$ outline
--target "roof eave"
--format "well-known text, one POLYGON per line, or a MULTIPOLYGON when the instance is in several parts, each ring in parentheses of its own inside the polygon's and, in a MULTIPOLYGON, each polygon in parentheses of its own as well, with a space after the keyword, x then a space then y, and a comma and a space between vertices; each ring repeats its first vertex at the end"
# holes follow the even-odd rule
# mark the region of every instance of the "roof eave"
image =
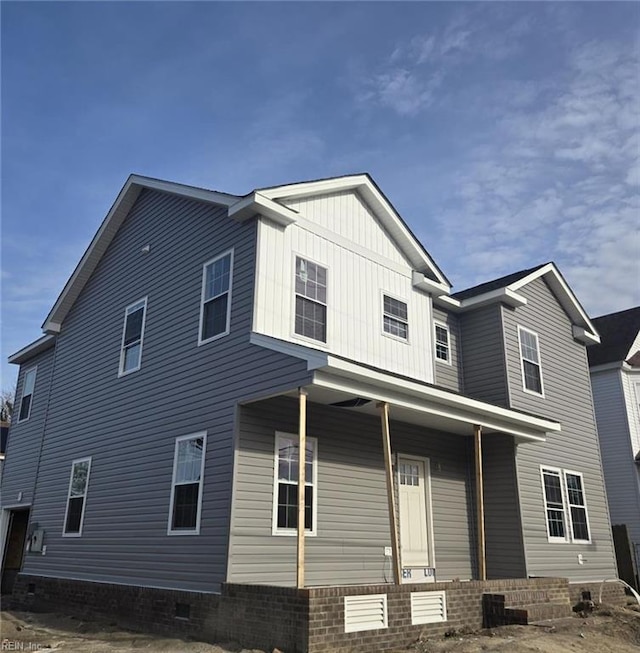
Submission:
POLYGON ((56 337, 53 335, 45 335, 21 349, 8 357, 8 363, 20 365, 30 359, 55 345, 56 337))

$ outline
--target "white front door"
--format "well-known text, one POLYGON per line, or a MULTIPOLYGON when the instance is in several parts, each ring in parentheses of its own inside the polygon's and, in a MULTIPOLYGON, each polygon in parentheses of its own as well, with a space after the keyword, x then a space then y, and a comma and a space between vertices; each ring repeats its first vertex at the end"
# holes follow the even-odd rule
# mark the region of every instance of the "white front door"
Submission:
POLYGON ((430 555, 429 529, 428 524, 430 508, 428 501, 427 485, 428 481, 428 462, 424 459, 399 455, 398 460, 399 516, 400 523, 401 567, 429 567, 434 565, 430 555))

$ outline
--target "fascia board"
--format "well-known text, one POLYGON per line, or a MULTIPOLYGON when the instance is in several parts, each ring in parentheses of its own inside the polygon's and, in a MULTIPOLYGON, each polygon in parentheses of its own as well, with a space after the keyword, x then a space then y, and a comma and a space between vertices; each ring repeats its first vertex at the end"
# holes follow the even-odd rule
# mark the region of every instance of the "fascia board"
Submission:
POLYGON ((435 297, 440 297, 443 295, 448 295, 450 289, 446 284, 439 283, 425 277, 425 275, 420 272, 414 270, 412 273, 412 286, 435 297))
POLYGON ((614 361, 594 366, 589 368, 590 374, 594 374, 614 370, 624 370, 626 365, 630 369, 634 369, 629 366, 623 361, 614 361))
POLYGON ((259 215, 266 217, 285 227, 297 221, 297 213, 290 209, 257 192, 253 192, 230 207, 228 213, 229 217, 239 222, 245 221, 259 215))
POLYGON ((462 309, 462 305, 460 301, 448 295, 441 295, 439 296, 434 296, 433 299, 434 304, 451 311, 456 312, 461 312, 462 309))
POLYGON ((230 207, 238 201, 238 196, 233 195, 177 183, 132 174, 129 181, 142 187, 169 193, 208 203, 230 207))
POLYGON ((373 383, 398 390, 406 394, 410 394, 418 398, 428 399, 444 405, 473 411, 481 415, 489 416, 541 432, 553 432, 562 430, 560 423, 555 421, 523 414, 504 408, 428 386, 402 379, 361 367, 356 364, 341 360, 329 355, 326 370, 338 375, 357 380, 364 380, 368 383, 373 383))
POLYGON ((21 364, 24 362, 54 346, 56 337, 52 335, 45 335, 16 352, 8 357, 8 362, 11 364, 21 364))
POLYGON ((573 337, 578 340, 588 345, 595 344, 599 344, 601 341, 599 335, 590 332, 586 330, 582 327, 574 324, 572 328, 573 337))
POLYGON ((281 340, 255 332, 250 333, 250 344, 256 345, 274 351, 307 361, 307 369, 311 370, 327 366, 327 353, 302 345, 281 340))
POLYGON ((270 199, 282 199, 299 198, 358 188, 368 181, 366 175, 352 175, 350 176, 307 182, 286 185, 259 190, 260 194, 270 199))
POLYGON ((496 289, 492 291, 466 299, 460 300, 460 307, 462 311, 473 308, 478 308, 489 304, 498 303, 503 303, 515 308, 525 306, 528 302, 525 297, 515 292, 508 287, 496 289))

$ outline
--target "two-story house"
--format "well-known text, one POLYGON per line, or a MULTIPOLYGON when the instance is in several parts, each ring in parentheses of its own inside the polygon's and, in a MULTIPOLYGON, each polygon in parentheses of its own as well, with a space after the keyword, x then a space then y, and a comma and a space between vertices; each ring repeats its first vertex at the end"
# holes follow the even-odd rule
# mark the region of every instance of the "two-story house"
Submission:
POLYGON ((592 319, 601 337, 601 343, 589 348, 588 353, 595 410, 605 480, 611 518, 617 537, 616 547, 620 576, 640 590, 638 574, 640 567, 640 306, 592 319))
POLYGON ((510 589, 551 602, 559 586, 543 578, 565 578, 573 599, 617 574, 591 398, 586 345, 599 341, 597 332, 553 262, 451 295, 450 282, 367 174, 260 189, 240 197, 137 176, 130 177, 43 324, 45 336, 10 357, 19 367, 17 414, 11 429, 2 489, 2 526, 8 543, 17 539, 10 525, 28 522, 27 547, 13 590, 17 601, 77 597, 84 603, 130 609, 151 622, 170 617, 212 633, 269 642, 299 650, 320 650, 328 643, 355 646, 383 645, 384 636, 415 638, 426 623, 441 628, 482 622, 482 593, 510 589))

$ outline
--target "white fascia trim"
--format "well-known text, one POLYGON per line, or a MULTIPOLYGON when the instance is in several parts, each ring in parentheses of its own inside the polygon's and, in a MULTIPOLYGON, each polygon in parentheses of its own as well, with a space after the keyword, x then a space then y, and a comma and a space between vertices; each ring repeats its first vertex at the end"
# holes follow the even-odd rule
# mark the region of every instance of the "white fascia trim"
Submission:
POLYGON ((576 325, 572 325, 572 329, 573 337, 587 345, 595 344, 599 344, 601 341, 599 336, 593 333, 586 330, 582 327, 576 325))
POLYGON ((13 364, 21 364, 55 345, 56 336, 52 335, 45 335, 21 349, 8 357, 8 363, 13 364))
POLYGON ((461 312, 462 307, 462 303, 458 300, 448 295, 441 295, 439 296, 434 296, 433 299, 434 304, 438 306, 454 312, 461 312))
POLYGON ((138 175, 131 175, 130 181, 142 187, 169 193, 178 195, 212 204, 230 207, 238 201, 238 196, 191 186, 174 182, 166 181, 138 175))
POLYGON ((245 221, 259 214, 272 220, 285 227, 297 221, 297 213, 291 209, 276 202, 260 193, 254 192, 234 204, 229 209, 228 213, 229 217, 239 222, 245 221))
MULTIPOLYGON (((423 400, 429 400, 449 407, 473 411, 474 415, 470 421, 477 423, 481 416, 486 416, 494 420, 501 420, 536 431, 540 433, 558 432, 562 429, 560 423, 555 421, 523 414, 511 410, 459 395, 433 387, 413 382, 403 378, 398 378, 357 365, 328 355, 327 367, 323 371, 355 380, 361 380, 367 383, 396 390, 423 400)), ((486 426, 496 426, 495 423, 490 424, 485 422, 486 426)), ((504 422, 499 430, 505 430, 504 422)))
POLYGON ((528 303, 525 297, 515 292, 508 287, 504 287, 476 296, 461 300, 461 309, 464 310, 472 308, 478 308, 482 306, 498 302, 503 303, 515 308, 524 306, 528 303))
POLYGON ((300 198, 308 196, 317 195, 357 188, 369 182, 366 175, 351 175, 346 177, 331 178, 322 180, 291 184, 263 189, 260 190, 260 194, 271 199, 286 199, 295 197, 300 198))
POLYGON ((250 343, 264 348, 307 361, 307 369, 310 370, 326 367, 328 363, 328 353, 301 345, 273 338, 253 331, 250 335, 250 343))
POLYGON ((449 294, 450 290, 448 285, 434 281, 425 277, 423 273, 414 270, 412 273, 412 286, 433 296, 434 298, 449 294))

